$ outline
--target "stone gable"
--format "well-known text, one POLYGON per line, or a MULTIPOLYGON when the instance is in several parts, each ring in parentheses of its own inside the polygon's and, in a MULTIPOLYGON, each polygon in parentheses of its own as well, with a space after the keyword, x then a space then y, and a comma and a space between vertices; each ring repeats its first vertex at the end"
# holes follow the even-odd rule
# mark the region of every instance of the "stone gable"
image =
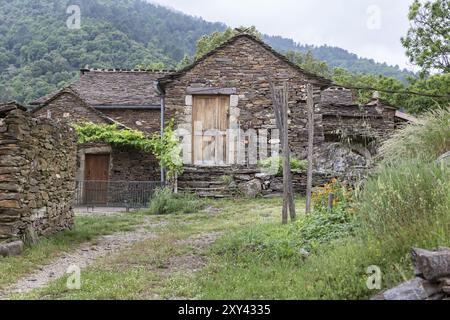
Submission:
POLYGON ((56 120, 72 123, 81 123, 86 122, 101 123, 105 124, 114 122, 112 120, 108 120, 105 116, 90 107, 79 97, 75 94, 70 92, 61 92, 59 95, 54 97, 44 105, 38 108, 34 113, 37 117, 43 118, 58 119, 56 120))

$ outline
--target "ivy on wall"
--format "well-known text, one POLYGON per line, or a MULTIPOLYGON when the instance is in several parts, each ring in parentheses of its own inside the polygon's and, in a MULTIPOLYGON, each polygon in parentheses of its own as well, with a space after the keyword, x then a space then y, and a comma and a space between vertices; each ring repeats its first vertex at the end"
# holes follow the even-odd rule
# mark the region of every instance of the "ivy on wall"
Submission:
POLYGON ((73 124, 78 136, 78 143, 81 144, 92 142, 101 142, 120 147, 131 147, 147 153, 152 153, 157 159, 161 167, 165 169, 169 180, 173 179, 183 171, 183 164, 181 154, 182 149, 181 144, 173 129, 173 121, 172 121, 165 127, 163 137, 156 133, 150 138, 144 135, 144 133, 138 130, 126 129, 122 129, 116 124, 107 125, 90 123, 86 122, 82 124, 73 124))
POLYGON ((102 142, 121 147, 132 147, 145 152, 152 152, 151 148, 152 148, 151 140, 144 135, 141 131, 128 129, 120 129, 118 125, 114 124, 109 125, 88 123, 86 122, 81 125, 75 124, 73 125, 78 135, 78 143, 81 144, 92 142, 102 142))

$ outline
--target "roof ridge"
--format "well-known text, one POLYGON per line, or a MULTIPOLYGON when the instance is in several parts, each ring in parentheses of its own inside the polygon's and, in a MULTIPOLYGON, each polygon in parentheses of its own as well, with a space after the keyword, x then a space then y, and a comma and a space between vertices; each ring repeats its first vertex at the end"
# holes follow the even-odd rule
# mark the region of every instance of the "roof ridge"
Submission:
POLYGON ((111 69, 105 68, 93 68, 87 69, 85 68, 80 70, 82 73, 91 72, 114 73, 172 73, 177 71, 175 70, 165 69, 161 70, 153 69, 131 69, 115 68, 111 69))

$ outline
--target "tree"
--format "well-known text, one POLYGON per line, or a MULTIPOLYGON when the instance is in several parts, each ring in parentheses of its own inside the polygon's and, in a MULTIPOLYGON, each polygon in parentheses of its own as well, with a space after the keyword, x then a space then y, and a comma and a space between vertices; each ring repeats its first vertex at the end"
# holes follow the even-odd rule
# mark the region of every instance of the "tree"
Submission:
POLYGON ((244 32, 252 35, 259 39, 261 38, 261 35, 253 25, 252 27, 248 28, 242 27, 235 29, 229 28, 222 32, 215 32, 209 35, 203 35, 197 43, 197 47, 195 57, 195 59, 198 59, 205 55, 219 46, 239 33, 244 32))
POLYGON ((411 62, 422 68, 422 73, 426 74, 434 70, 447 73, 450 72, 450 0, 434 0, 423 3, 417 0, 410 6, 409 16, 410 26, 407 36, 401 39, 403 46, 407 49, 406 53, 411 62))
POLYGON ((317 60, 312 53, 310 49, 306 54, 301 52, 295 51, 287 51, 286 56, 289 60, 297 65, 304 70, 313 73, 327 78, 331 77, 332 73, 326 62, 317 60))
POLYGON ((164 63, 162 62, 150 62, 152 63, 147 63, 135 65, 137 69, 146 70, 155 70, 159 71, 164 69, 164 63))
POLYGON ((190 65, 193 63, 192 59, 189 55, 185 54, 184 58, 179 62, 177 66, 177 70, 181 70, 190 65))

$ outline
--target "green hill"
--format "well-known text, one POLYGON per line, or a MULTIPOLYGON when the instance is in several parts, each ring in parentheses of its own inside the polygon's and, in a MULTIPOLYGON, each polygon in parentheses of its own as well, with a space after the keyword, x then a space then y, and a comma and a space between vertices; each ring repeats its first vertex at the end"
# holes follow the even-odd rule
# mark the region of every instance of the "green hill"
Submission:
MULTIPOLYGON (((166 68, 174 68, 185 54, 194 54, 196 42, 202 35, 224 30, 227 25, 220 23, 212 23, 159 6, 139 0, 0 0, 0 67, 2 71, 0 77, 0 101, 17 100, 21 102, 28 102, 61 87, 76 77, 80 68, 87 66, 93 68, 132 68, 139 64, 147 65, 158 62, 163 62, 166 68), (66 14, 67 6, 78 4, 81 9, 81 29, 77 30, 68 29, 66 22, 70 14, 66 14)), ((403 79, 407 74, 398 68, 376 63, 372 60, 362 59, 340 48, 302 46, 286 38, 264 36, 264 40, 280 51, 295 50, 302 51, 311 50, 316 57, 327 62, 331 66, 342 66, 354 72, 381 74, 403 79)))

